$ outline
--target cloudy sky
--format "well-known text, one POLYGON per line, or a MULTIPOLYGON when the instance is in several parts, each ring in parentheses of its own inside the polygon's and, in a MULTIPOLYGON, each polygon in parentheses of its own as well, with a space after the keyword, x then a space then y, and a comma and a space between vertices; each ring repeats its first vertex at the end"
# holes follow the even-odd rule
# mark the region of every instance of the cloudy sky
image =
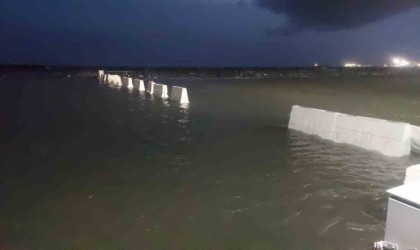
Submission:
POLYGON ((420 0, 199 0, 45 0, 41 1, 23 0, 1 0, 0 5, 0 63, 108 65, 141 66, 300 66, 311 65, 315 62, 336 65, 349 61, 366 64, 383 63, 393 56, 403 56, 420 61, 420 0))

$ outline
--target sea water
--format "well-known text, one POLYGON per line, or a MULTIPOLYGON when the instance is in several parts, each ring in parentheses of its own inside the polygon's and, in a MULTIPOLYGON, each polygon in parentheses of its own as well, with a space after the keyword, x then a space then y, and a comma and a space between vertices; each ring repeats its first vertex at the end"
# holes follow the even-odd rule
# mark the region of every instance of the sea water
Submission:
POLYGON ((0 202, 0 248, 11 249, 367 249, 373 241, 383 240, 387 205, 386 189, 402 184, 406 167, 420 162, 419 156, 391 158, 352 146, 337 144, 287 129, 291 105, 298 105, 410 123, 420 125, 420 80, 409 76, 382 77, 337 77, 296 79, 153 79, 158 83, 187 87, 190 101, 187 106, 151 97, 143 92, 103 84, 91 77, 62 78, 54 75, 20 75, 0 77, 0 202))

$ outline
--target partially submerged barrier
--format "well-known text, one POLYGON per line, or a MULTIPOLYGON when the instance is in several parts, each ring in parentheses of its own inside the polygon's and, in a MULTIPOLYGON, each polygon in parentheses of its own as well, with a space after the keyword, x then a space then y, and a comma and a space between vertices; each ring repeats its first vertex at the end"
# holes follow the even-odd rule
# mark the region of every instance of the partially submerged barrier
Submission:
POLYGON ((133 87, 133 79, 131 78, 129 78, 128 84, 127 88, 129 89, 133 89, 134 85, 133 87))
POLYGON ((133 83, 132 85, 132 78, 126 77, 122 77, 122 87, 126 87, 130 88, 130 85, 132 89, 132 87, 133 83))
POLYGON ((170 100, 178 102, 182 104, 186 104, 189 103, 188 93, 186 88, 176 86, 172 86, 171 94, 170 96, 170 100))
POLYGON ((148 81, 147 84, 147 88, 146 92, 152 95, 154 91, 154 86, 156 83, 152 81, 148 81))
POLYGON ((411 146, 411 125, 404 123, 358 116, 354 116, 322 110, 297 106, 293 105, 289 123, 289 129, 297 130, 305 133, 319 136, 324 139, 331 140, 338 143, 345 143, 376 151, 388 156, 398 157, 410 154, 411 146))
POLYGON ((122 81, 121 76, 117 75, 108 75, 108 83, 110 84, 114 84, 120 86, 122 86, 122 81))
POLYGON ((139 79, 133 79, 133 88, 138 90, 141 91, 145 91, 144 81, 139 79))
POLYGON ((104 75, 104 70, 98 70, 98 79, 101 80, 103 79, 104 75))
POLYGON ((163 99, 167 99, 168 98, 168 94, 167 85, 161 84, 154 84, 153 91, 153 96, 163 99))
POLYGON ((398 157, 408 155, 410 154, 411 147, 410 134, 410 125, 406 123, 396 122, 365 117, 340 114, 337 117, 334 128, 333 137, 333 141, 339 143, 345 143, 358 146, 365 149, 377 151, 388 156, 398 157))
POLYGON ((337 113, 327 111, 318 109, 300 107, 295 105, 292 109, 289 122, 289 129, 297 130, 303 132, 307 134, 315 135, 319 136, 324 139, 332 140, 333 136, 334 124, 336 119, 337 113))

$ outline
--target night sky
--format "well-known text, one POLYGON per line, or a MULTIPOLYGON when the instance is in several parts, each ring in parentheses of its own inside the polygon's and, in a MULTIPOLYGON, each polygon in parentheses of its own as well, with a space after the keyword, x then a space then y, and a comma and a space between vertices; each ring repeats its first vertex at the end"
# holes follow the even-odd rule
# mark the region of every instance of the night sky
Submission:
POLYGON ((96 65, 123 66, 301 66, 312 65, 316 62, 324 64, 341 65, 345 62, 352 61, 363 64, 384 64, 391 56, 401 56, 420 61, 420 0, 242 0, 68 0, 2 0, 0 4, 0 63, 96 65))

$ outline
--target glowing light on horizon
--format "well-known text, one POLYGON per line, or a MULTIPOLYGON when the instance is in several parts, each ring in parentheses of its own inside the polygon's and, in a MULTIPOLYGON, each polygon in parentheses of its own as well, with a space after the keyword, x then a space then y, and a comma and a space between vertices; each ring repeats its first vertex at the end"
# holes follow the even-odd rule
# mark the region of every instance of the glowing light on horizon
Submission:
POLYGON ((392 66, 397 67, 406 67, 411 66, 410 60, 409 62, 408 60, 401 58, 393 58, 392 61, 392 66))
POLYGON ((362 67, 362 65, 354 63, 346 63, 345 62, 344 67, 362 67))

